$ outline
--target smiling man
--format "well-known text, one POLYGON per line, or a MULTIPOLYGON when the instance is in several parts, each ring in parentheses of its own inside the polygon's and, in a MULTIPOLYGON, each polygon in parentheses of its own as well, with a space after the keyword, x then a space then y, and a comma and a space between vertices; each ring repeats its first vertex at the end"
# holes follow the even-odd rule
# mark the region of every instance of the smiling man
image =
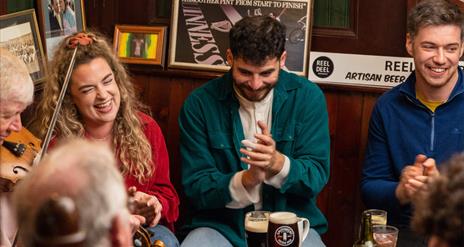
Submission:
POLYGON ((424 0, 412 9, 408 17, 406 44, 407 51, 414 59, 415 69, 405 82, 380 97, 373 111, 369 128, 369 134, 361 185, 363 198, 367 207, 384 209, 388 211, 388 223, 396 226, 400 229, 399 234, 398 247, 426 246, 425 240, 417 237, 410 231, 411 200, 415 198, 419 189, 426 184, 429 177, 438 174, 435 162, 439 164, 447 160, 454 154, 464 150, 464 73, 458 66, 459 58, 463 55, 464 17, 458 7, 446 1, 440 0, 424 0))
POLYGON ((328 117, 324 95, 318 87, 304 78, 282 70, 285 65, 287 54, 284 49, 286 36, 284 27, 279 21, 267 16, 245 17, 234 25, 229 34, 230 48, 227 52, 227 60, 231 67, 230 71, 223 76, 209 82, 192 93, 186 101, 180 113, 179 122, 181 134, 182 180, 186 193, 193 205, 192 217, 187 226, 189 233, 181 246, 230 246, 246 246, 244 223, 246 213, 253 210, 280 211, 291 211, 302 217, 308 218, 311 223, 311 231, 302 246, 325 246, 318 235, 327 231, 327 221, 316 205, 316 197, 328 181, 329 173, 329 144, 328 117))

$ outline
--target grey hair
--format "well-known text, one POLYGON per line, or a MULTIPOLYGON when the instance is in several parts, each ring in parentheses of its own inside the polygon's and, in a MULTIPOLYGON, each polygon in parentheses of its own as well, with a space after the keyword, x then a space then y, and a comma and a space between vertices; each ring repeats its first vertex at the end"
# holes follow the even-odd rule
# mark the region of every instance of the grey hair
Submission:
POLYGON ((30 76, 27 68, 25 64, 17 57, 4 48, 0 48, 0 102, 4 102, 9 101, 19 102, 27 105, 31 104, 33 100, 34 88, 33 82, 30 76))
POLYGON ((118 215, 122 217, 123 221, 129 225, 129 213, 127 209, 127 195, 121 174, 116 168, 114 154, 106 147, 80 139, 72 139, 55 149, 15 188, 13 200, 17 211, 17 219, 21 224, 20 238, 26 246, 34 246, 35 230, 35 219, 39 206, 53 194, 70 197, 75 203, 79 213, 80 229, 86 231, 85 246, 100 246, 105 247, 111 245, 107 237, 114 217, 118 215))
POLYGON ((413 39, 417 34, 420 28, 432 25, 455 25, 459 27, 461 31, 461 40, 464 40, 464 18, 462 13, 457 5, 448 1, 442 0, 423 0, 416 5, 411 11, 408 16, 407 21, 407 32, 413 39))

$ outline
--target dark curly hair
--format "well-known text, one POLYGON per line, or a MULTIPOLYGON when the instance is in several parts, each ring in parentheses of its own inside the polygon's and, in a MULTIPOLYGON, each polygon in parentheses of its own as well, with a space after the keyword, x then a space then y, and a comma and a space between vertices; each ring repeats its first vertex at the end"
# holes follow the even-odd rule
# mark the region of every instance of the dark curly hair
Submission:
POLYGON ((416 5, 411 11, 408 16, 407 23, 407 31, 412 38, 414 38, 420 28, 431 25, 455 25, 461 28, 461 40, 464 40, 464 18, 462 13, 457 5, 448 1, 442 0, 423 0, 416 5))
POLYGON ((253 17, 245 17, 235 24, 230 31, 229 38, 230 49, 235 59, 236 58, 241 58, 258 66, 263 64, 267 59, 278 58, 283 54, 285 47, 286 31, 286 27, 277 20, 268 16, 255 16, 253 17))
POLYGON ((421 191, 420 200, 417 204, 412 222, 413 229, 419 233, 429 237, 434 236, 447 243, 449 247, 460 247, 464 246, 464 153, 453 156, 447 163, 442 166, 444 168, 440 176, 433 178, 427 185, 425 190, 421 191))

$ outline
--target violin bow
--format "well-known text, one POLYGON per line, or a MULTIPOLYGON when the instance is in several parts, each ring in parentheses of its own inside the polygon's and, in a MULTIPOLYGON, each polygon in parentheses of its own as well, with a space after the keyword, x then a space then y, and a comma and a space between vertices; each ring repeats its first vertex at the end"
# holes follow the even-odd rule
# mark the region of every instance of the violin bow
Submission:
POLYGON ((77 54, 78 44, 74 49, 73 53, 65 78, 63 85, 61 89, 57 104, 54 111, 46 134, 42 145, 42 149, 40 151, 38 155, 39 159, 39 161, 43 158, 43 154, 47 152, 49 144, 51 140, 53 131, 55 127, 56 123, 62 104, 65 95, 68 87, 72 71, 74 67, 76 54, 77 54))

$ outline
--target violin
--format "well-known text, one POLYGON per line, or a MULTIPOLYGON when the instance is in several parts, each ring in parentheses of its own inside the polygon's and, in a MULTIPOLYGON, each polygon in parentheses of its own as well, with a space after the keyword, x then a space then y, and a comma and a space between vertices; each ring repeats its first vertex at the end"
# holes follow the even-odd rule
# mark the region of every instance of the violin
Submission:
POLYGON ((23 127, 19 132, 13 132, 5 139, 0 148, 0 177, 3 179, 9 180, 13 185, 26 176, 28 172, 32 169, 32 165, 35 158, 41 147, 41 140, 34 136, 30 131, 23 127))
POLYGON ((144 228, 143 227, 139 227, 134 234, 133 239, 133 241, 134 247, 165 247, 165 245, 163 241, 159 240, 156 240, 152 245, 150 239, 153 235, 154 234, 148 231, 144 228))

